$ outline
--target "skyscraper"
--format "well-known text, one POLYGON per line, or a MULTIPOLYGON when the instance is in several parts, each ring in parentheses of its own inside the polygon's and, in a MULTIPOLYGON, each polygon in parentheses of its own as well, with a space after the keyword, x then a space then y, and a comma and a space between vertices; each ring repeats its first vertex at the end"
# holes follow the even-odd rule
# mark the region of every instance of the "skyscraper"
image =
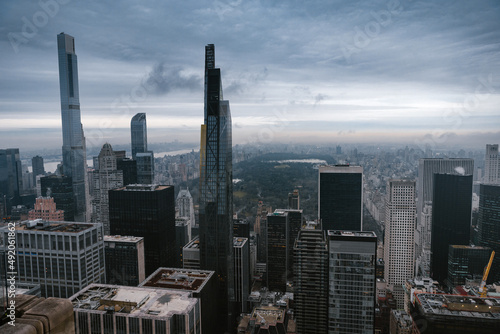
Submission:
POLYGON ((361 231, 363 228, 363 209, 362 190, 363 168, 359 166, 339 165, 333 166, 319 166, 318 212, 321 223, 324 230, 342 230, 361 231))
POLYGON ((100 152, 98 158, 98 163, 99 169, 94 171, 92 174, 93 181, 92 212, 92 222, 97 223, 102 223, 105 235, 110 235, 109 212, 109 198, 108 194, 109 190, 122 187, 123 185, 123 173, 121 170, 117 170, 117 160, 110 144, 105 142, 100 152))
POLYGON ((48 221, 64 221, 64 211, 56 209, 56 203, 54 202, 54 198, 50 197, 38 197, 35 204, 34 209, 30 210, 28 218, 29 220, 42 219, 48 221))
POLYGON ((132 157, 135 161, 137 153, 143 153, 147 152, 147 135, 146 114, 144 113, 136 113, 131 120, 131 141, 132 157))
POLYGON ((176 265, 175 256, 176 252, 175 245, 175 210, 174 187, 165 185, 127 185, 127 186, 109 191, 109 214, 111 235, 144 237, 146 276, 150 274, 160 267, 170 267, 176 265))
POLYGON ((148 151, 143 153, 136 153, 135 157, 137 165, 137 184, 154 184, 154 156, 152 151, 148 151))
POLYGON ((232 148, 231 115, 228 101, 223 100, 220 68, 215 68, 214 44, 208 44, 205 49, 205 82, 204 123, 202 127, 202 134, 200 152, 202 170, 200 170, 200 203, 199 207, 200 227, 200 254, 201 268, 215 271, 216 273, 219 297, 217 306, 221 315, 220 323, 229 320, 224 329, 229 329, 232 316, 231 302, 234 301, 233 272, 232 266, 233 260, 233 240, 232 217, 233 210, 232 189, 232 148))
POLYGON ((178 217, 186 217, 189 221, 191 227, 195 227, 195 219, 194 206, 193 199, 188 188, 180 190, 176 199, 176 207, 178 210, 178 217))
POLYGON ((415 188, 415 180, 389 180, 387 187, 385 232, 384 245, 385 279, 394 296, 397 301, 399 307, 403 307, 404 299, 404 293, 403 286, 407 280, 414 277, 414 233, 416 217, 415 188))
POLYGON ((456 159, 430 158, 424 158, 419 160, 417 186, 417 224, 416 229, 419 234, 416 240, 415 250, 418 252, 415 255, 418 270, 417 274, 424 275, 430 271, 430 244, 432 228, 427 228, 432 225, 432 217, 429 219, 430 212, 432 211, 432 207, 434 184, 434 173, 466 174, 465 175, 473 174, 474 168, 474 160, 461 158, 456 159), (421 235, 420 232, 428 234, 426 235, 421 235))
POLYGON ((329 255, 329 291, 328 314, 328 327, 329 333, 340 333, 344 334, 357 333, 374 333, 374 316, 376 296, 376 283, 375 272, 377 241, 377 237, 374 232, 328 231, 329 255))
POLYGON ((328 245, 325 233, 319 224, 309 222, 300 231, 294 246, 294 292, 295 316, 297 329, 297 333, 306 334, 326 334, 328 326, 328 245))
POLYGON ((479 212, 478 216, 479 242, 481 246, 489 247, 496 252, 488 278, 488 282, 496 282, 500 280, 500 185, 487 185, 481 184, 480 189, 479 212))
POLYGON ((33 184, 36 184, 36 176, 40 175, 44 175, 45 173, 44 165, 44 161, 42 157, 37 155, 38 156, 33 157, 32 160, 32 166, 33 180, 33 184))
POLYGON ((145 268, 144 241, 144 237, 124 236, 114 236, 104 235, 106 275, 106 283, 109 284, 121 285, 136 286, 145 280, 145 268))
POLYGON ((64 211, 64 221, 74 221, 74 205, 73 186, 71 177, 54 175, 46 176, 40 179, 41 187, 41 196, 46 197, 53 197, 56 204, 56 209, 64 211))
POLYGON ((443 283, 447 277, 448 251, 450 245, 469 245, 470 239, 472 195, 472 187, 473 179, 472 175, 434 174, 434 183, 432 217, 431 252, 431 277, 443 283))
POLYGON ((500 184, 500 165, 499 144, 487 144, 486 147, 485 162, 484 179, 484 183, 489 184, 500 184))
POLYGON ((88 191, 86 179, 87 174, 86 153, 86 147, 83 129, 81 122, 78 79, 77 58, 75 51, 75 45, 74 38, 66 34, 62 33, 57 36, 58 46, 59 74, 61 105, 63 144, 62 150, 63 160, 63 174, 72 178, 73 191, 75 206, 75 221, 84 221, 87 219, 88 195, 88 191))
POLYGON ((19 153, 19 149, 14 149, 0 149, 0 198, 4 203, 3 196, 5 196, 5 201, 7 206, 6 210, 9 214, 12 206, 20 203, 20 196, 23 188, 22 177, 22 168, 19 153))

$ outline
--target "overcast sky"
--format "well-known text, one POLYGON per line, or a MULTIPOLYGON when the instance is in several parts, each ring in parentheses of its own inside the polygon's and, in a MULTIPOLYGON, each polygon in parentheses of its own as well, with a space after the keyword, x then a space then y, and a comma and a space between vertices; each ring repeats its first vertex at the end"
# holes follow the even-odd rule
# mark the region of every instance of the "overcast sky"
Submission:
POLYGON ((22 150, 42 147, 59 148, 62 144, 56 34, 63 32, 73 36, 78 60, 81 112, 88 147, 101 146, 106 140, 113 144, 128 144, 130 119, 137 112, 147 113, 149 142, 199 141, 200 125, 203 121, 203 89, 204 45, 214 43, 216 66, 221 68, 224 96, 230 103, 233 121, 233 143, 281 141, 331 143, 384 141, 441 147, 454 144, 479 147, 500 141, 500 1, 437 1, 431 0, 319 1, 227 0, 205 1, 109 1, 43 0, 39 1, 0 1, 0 148, 18 147, 22 150))

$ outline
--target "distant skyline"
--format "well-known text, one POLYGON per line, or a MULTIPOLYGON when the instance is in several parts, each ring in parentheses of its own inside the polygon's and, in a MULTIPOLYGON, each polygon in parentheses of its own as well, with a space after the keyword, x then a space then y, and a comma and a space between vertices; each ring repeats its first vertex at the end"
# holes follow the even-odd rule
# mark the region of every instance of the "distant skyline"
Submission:
POLYGON ((231 101, 233 125, 233 144, 280 142, 363 143, 380 142, 426 146, 437 148, 454 145, 480 148, 500 140, 500 3, 496 1, 421 1, 409 0, 367 1, 297 1, 226 0, 181 2, 167 1, 123 1, 116 3, 97 1, 45 0, 2 2, 0 9, 0 147, 19 147, 21 152, 44 147, 57 149, 62 146, 57 57, 57 34, 64 32, 74 37, 79 59, 78 65, 81 113, 88 148, 101 147, 107 141, 114 145, 130 144, 130 118, 140 111, 148 115, 148 142, 199 142, 203 113, 204 46, 212 42, 216 47, 216 67, 221 67, 224 98, 231 101))

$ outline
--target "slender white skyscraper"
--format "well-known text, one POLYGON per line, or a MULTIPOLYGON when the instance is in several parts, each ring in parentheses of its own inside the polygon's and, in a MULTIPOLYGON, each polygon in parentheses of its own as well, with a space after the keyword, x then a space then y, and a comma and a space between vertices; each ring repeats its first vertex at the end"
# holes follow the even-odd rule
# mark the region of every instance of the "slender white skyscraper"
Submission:
POLYGON ((57 36, 58 46, 59 74, 60 88, 63 143, 62 151, 63 159, 63 173, 72 178, 73 189, 75 205, 75 221, 84 221, 87 219, 88 197, 88 186, 86 180, 87 176, 86 152, 85 139, 81 122, 78 81, 77 57, 75 51, 75 45, 74 38, 66 34, 62 33, 57 36))
POLYGON ((392 289, 399 308, 403 308, 404 298, 404 291, 403 286, 407 280, 414 277, 414 236, 416 217, 416 213, 415 190, 416 186, 414 180, 389 180, 387 188, 386 209, 386 219, 384 245, 385 279, 390 289, 392 289))

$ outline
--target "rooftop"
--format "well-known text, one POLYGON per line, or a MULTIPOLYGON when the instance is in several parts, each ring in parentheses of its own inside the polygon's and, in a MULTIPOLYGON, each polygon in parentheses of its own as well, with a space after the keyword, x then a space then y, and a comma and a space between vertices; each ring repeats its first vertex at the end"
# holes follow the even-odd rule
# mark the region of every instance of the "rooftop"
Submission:
POLYGON ((170 317, 174 314, 183 314, 189 312, 198 301, 194 298, 190 298, 188 292, 158 289, 99 284, 91 284, 68 299, 72 302, 75 310, 81 309, 105 312, 127 313, 139 317, 143 316, 166 317, 170 317))
POLYGON ((233 247, 243 247, 244 245, 248 240, 248 238, 236 237, 234 237, 233 240, 233 247))
POLYGON ((113 236, 104 236, 104 241, 107 242, 124 242, 137 243, 145 238, 141 237, 129 236, 113 235, 111 235, 113 236))
POLYGON ((19 231, 27 230, 28 231, 41 231, 56 232, 73 233, 77 233, 89 229, 98 225, 99 224, 58 221, 57 222, 45 221, 41 219, 37 219, 35 220, 30 220, 21 222, 16 224, 16 230, 19 231))
POLYGON ((419 293, 415 295, 417 303, 420 305, 424 313, 431 315, 451 316, 460 317, 468 317, 500 321, 500 298, 488 297, 484 297, 486 298, 457 295, 423 293, 419 293))
POLYGON ((171 187, 173 186, 167 185, 147 184, 131 184, 124 187, 114 189, 114 191, 157 191, 166 189, 171 187))
POLYGON ((375 237, 376 239, 376 235, 374 232, 370 231, 353 231, 333 230, 328 230, 328 236, 355 237, 364 237, 371 238, 375 237))
POLYGON ((285 315, 286 313, 285 309, 280 308, 275 306, 258 306, 260 307, 255 307, 252 313, 251 319, 256 319, 254 320, 262 325, 260 326, 267 325, 275 325, 278 323, 283 323, 285 319, 285 315))
POLYGON ((200 292, 214 274, 214 271, 176 268, 159 268, 138 286, 145 287, 151 287, 167 289, 182 290, 193 292, 200 292))
POLYGON ((183 247, 183 249, 198 249, 200 248, 199 241, 199 237, 196 237, 183 247))

